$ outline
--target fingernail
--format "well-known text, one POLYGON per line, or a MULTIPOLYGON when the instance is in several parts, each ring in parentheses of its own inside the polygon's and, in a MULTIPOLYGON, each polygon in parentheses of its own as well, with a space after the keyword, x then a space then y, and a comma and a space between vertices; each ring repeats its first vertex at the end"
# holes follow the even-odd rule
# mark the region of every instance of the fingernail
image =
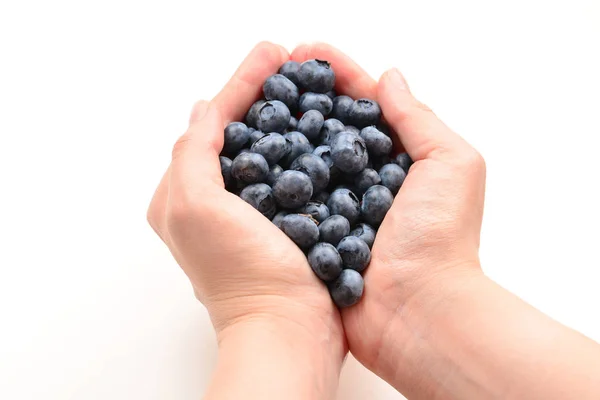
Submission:
POLYGON ((203 100, 196 102, 192 110, 190 118, 190 123, 193 122, 197 122, 201 120, 206 114, 208 110, 210 102, 203 100))
POLYGON ((408 91, 409 89, 408 85, 405 79, 401 73, 397 68, 392 68, 388 73, 389 78, 392 84, 398 89, 404 90, 408 91))

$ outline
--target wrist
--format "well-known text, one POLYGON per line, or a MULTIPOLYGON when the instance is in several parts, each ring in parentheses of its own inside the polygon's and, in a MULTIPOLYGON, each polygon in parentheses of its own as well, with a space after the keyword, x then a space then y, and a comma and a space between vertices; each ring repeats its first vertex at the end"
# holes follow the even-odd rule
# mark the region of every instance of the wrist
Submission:
MULTIPOLYGON (((240 387, 252 387, 255 391, 249 397, 247 392, 243 393, 246 398, 277 398, 302 399, 307 398, 322 399, 334 397, 344 357, 346 353, 342 332, 337 332, 326 324, 313 320, 307 321, 285 318, 279 316, 254 314, 238 320, 218 332, 219 352, 219 359, 212 387, 216 390, 227 390, 231 398, 238 398, 236 385, 231 382, 238 382, 240 387), (246 386, 244 382, 253 382, 246 386)), ((215 398, 225 397, 221 391, 218 395, 213 393, 215 398)))

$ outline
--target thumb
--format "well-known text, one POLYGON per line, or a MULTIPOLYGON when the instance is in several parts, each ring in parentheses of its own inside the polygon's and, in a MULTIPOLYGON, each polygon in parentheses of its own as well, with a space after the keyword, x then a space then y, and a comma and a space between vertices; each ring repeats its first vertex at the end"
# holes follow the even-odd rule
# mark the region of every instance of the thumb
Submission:
POLYGON ((400 71, 394 68, 383 74, 378 85, 378 97, 385 119, 396 131, 404 147, 415 162, 429 158, 435 158, 441 161, 464 163, 478 162, 479 156, 472 147, 457 134, 447 127, 427 106, 420 102, 412 95, 406 82, 400 71))

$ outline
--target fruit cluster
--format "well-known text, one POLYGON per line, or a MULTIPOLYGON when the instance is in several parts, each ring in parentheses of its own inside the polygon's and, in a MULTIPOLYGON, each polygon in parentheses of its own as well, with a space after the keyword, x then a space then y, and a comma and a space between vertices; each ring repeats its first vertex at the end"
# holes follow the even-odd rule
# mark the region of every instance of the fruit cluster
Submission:
POLYGON ((236 194, 268 218, 306 253, 308 262, 316 275, 328 285, 332 299, 338 307, 348 307, 359 301, 365 288, 361 273, 366 269, 371 259, 371 249, 378 229, 403 183, 412 161, 405 152, 392 159, 393 145, 388 129, 381 119, 381 109, 375 101, 368 99, 355 99, 334 93, 335 75, 329 63, 321 60, 309 60, 302 63, 288 61, 280 68, 279 73, 268 78, 263 87, 264 98, 253 104, 246 115, 246 123, 234 122, 225 127, 224 147, 220 159, 222 174, 227 189, 236 194))

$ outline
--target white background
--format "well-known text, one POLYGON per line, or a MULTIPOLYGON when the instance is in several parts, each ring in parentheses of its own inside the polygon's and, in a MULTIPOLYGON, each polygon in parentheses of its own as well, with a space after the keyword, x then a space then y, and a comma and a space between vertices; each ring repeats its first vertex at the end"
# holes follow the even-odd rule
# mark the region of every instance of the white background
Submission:
MULTIPOLYGON (((145 221, 146 209, 154 189, 169 161, 171 146, 186 127, 187 114, 195 100, 212 98, 255 43, 267 38, 291 49, 301 41, 322 40, 340 47, 377 78, 388 67, 399 66, 419 98, 474 145, 486 158, 489 174, 481 257, 486 274, 551 316, 600 342, 600 254, 600 212, 598 140, 600 133, 600 15, 598 1, 361 1, 232 2, 218 1, 49 1, 3 0, 0 9, 0 399, 152 399, 200 399, 216 359, 215 339, 204 309, 195 300, 184 275, 145 221)), ((352 360, 343 371, 339 399, 397 399, 402 397, 352 360)))

